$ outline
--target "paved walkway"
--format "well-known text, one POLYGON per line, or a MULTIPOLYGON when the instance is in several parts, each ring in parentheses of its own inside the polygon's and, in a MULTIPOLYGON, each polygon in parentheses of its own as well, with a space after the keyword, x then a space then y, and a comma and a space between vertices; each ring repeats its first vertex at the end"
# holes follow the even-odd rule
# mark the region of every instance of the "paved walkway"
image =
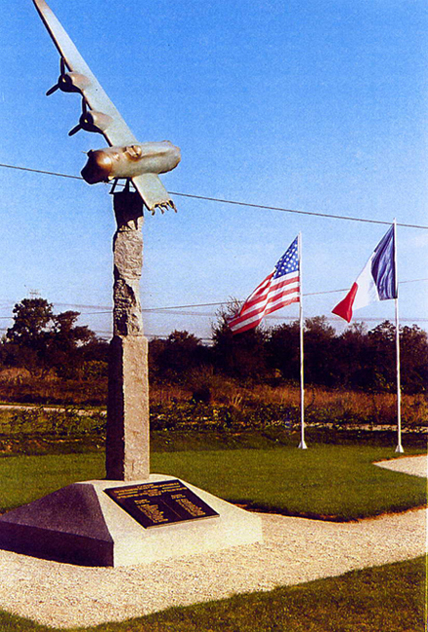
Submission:
MULTIPOLYGON (((426 509, 419 509, 400 514, 382 516, 378 518, 343 524, 264 514, 262 518, 264 527, 264 542, 203 555, 196 555, 140 566, 115 568, 89 568, 51 562, 0 550, 0 608, 30 618, 46 625, 61 627, 92 625, 114 620, 118 621, 158 611, 174 605, 183 605, 223 598, 239 593, 272 589, 281 585, 292 585, 323 577, 339 575, 351 570, 413 558, 423 554, 426 549, 426 509)), ((382 467, 395 467, 400 462, 400 470, 426 477, 426 457, 404 457, 397 461, 380 463, 382 467)))

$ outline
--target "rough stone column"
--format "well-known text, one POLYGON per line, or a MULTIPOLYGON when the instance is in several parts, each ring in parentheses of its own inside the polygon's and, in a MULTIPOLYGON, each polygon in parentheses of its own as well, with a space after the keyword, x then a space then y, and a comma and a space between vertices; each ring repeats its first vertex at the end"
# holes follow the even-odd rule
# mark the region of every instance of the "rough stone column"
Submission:
POLYGON ((150 473, 149 452, 149 398, 148 375, 148 344, 143 332, 139 285, 141 276, 143 243, 141 230, 142 222, 142 202, 138 194, 126 190, 114 194, 114 208, 118 227, 113 239, 114 266, 113 311, 113 337, 110 344, 106 451, 106 467, 107 479, 129 481, 148 478, 150 473))

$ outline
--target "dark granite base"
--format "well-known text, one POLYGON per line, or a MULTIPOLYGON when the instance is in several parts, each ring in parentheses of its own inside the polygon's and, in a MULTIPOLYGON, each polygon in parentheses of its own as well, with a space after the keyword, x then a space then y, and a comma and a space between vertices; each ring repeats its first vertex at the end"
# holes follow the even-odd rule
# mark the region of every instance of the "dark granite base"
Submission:
POLYGON ((110 496, 111 489, 121 496, 120 488, 125 487, 124 495, 128 495, 130 485, 121 481, 104 480, 81 482, 70 485, 31 503, 13 510, 0 517, 0 549, 61 562, 90 566, 127 566, 157 562, 162 559, 178 557, 222 549, 232 546, 250 544, 262 541, 262 526, 259 518, 183 481, 164 475, 153 474, 147 479, 133 482, 131 492, 134 487, 147 491, 148 486, 154 495, 149 504, 143 505, 148 513, 159 518, 154 528, 147 528, 110 496), (186 520, 160 524, 167 515, 162 504, 154 501, 159 490, 171 492, 171 498, 182 504, 187 514, 195 514, 193 518, 186 514, 186 520), (212 509, 211 514, 200 508, 206 506, 212 509), (179 485, 180 491, 172 492, 179 485))
POLYGON ((61 489, 40 499, 11 511, 0 517, 0 548, 47 559, 84 565, 99 565, 108 566, 113 565, 113 540, 109 532, 95 490, 89 485, 77 483, 61 489))

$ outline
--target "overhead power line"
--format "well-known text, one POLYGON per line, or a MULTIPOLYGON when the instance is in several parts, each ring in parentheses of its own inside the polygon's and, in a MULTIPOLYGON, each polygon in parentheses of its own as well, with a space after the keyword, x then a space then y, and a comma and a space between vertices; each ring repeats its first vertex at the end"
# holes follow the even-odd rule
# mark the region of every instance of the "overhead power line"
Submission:
MULTIPOLYGON (((262 210, 266 210, 326 218, 382 225, 390 225, 392 221, 386 221, 350 216, 300 210, 252 203, 206 196, 171 191, 171 195, 218 203, 253 208, 262 210)), ((24 167, 2 163, 0 163, 0 167, 53 176, 79 180, 83 181, 82 177, 62 173, 24 167)), ((424 230, 428 230, 428 226, 412 224, 402 223, 397 222, 397 226, 424 230)))
MULTIPOLYGON (((156 307, 150 308, 142 308, 141 311, 145 313, 158 313, 167 312, 182 315, 212 316, 212 313, 188 312, 181 312, 176 310, 200 308, 201 307, 219 307, 223 305, 230 305, 234 301, 222 301, 220 302, 213 302, 156 307)), ((102 306, 79 304, 58 303, 54 302, 56 307, 72 307, 82 309, 94 309, 98 311, 83 312, 83 316, 92 315, 112 314, 113 308, 108 306, 102 306)), ((307 293, 303 293, 303 297, 325 295, 348 291, 350 288, 343 288, 334 290, 307 293)), ((400 281, 398 285, 428 281, 428 278, 415 279, 400 281)), ((12 319, 12 316, 0 316, 0 320, 7 320, 12 319)), ((10 302, 6 302, 6 308, 13 304, 10 302)))
MULTIPOLYGON (((150 308, 142 308, 142 311, 146 313, 153 312, 158 312, 170 310, 175 310, 204 307, 216 307, 224 305, 232 304, 233 301, 222 301, 220 302, 212 302, 193 304, 189 304, 169 306, 165 306, 150 308)), ((303 297, 323 295, 331 294, 348 291, 350 287, 326 291, 303 293, 303 297)), ((112 312, 112 308, 100 306, 100 309, 108 311, 90 312, 85 312, 85 315, 90 315, 110 313, 112 312)), ((415 279, 400 281, 399 285, 403 284, 428 281, 428 276, 427 278, 415 279)), ((97 306, 90 306, 70 304, 62 304, 58 303, 57 305, 85 308, 86 307, 92 308, 97 306)))
POLYGON ((50 175, 53 176, 66 178, 79 180, 83 181, 83 178, 81 176, 77 176, 55 172, 18 166, 14 165, 4 164, 0 163, 0 167, 18 170, 46 175, 50 175))
MULTIPOLYGON (((391 221, 386 221, 355 217, 351 216, 346 216, 324 213, 299 210, 273 206, 238 201, 191 194, 180 193, 171 191, 171 194, 179 196, 215 202, 253 208, 260 209, 277 211, 281 212, 335 219, 374 224, 391 225, 391 221)), ((397 226, 409 228, 414 228, 428 230, 428 226, 408 224, 397 222, 397 226)))

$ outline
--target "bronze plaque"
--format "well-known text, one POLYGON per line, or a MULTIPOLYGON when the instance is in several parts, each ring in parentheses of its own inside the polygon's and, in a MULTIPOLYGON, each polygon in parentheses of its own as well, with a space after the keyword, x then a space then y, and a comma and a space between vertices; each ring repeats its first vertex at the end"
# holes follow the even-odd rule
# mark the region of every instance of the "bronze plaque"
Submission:
POLYGON ((220 515, 182 483, 176 479, 165 481, 141 484, 105 489, 106 493, 139 523, 145 528, 149 528, 181 522, 216 516, 220 515))

